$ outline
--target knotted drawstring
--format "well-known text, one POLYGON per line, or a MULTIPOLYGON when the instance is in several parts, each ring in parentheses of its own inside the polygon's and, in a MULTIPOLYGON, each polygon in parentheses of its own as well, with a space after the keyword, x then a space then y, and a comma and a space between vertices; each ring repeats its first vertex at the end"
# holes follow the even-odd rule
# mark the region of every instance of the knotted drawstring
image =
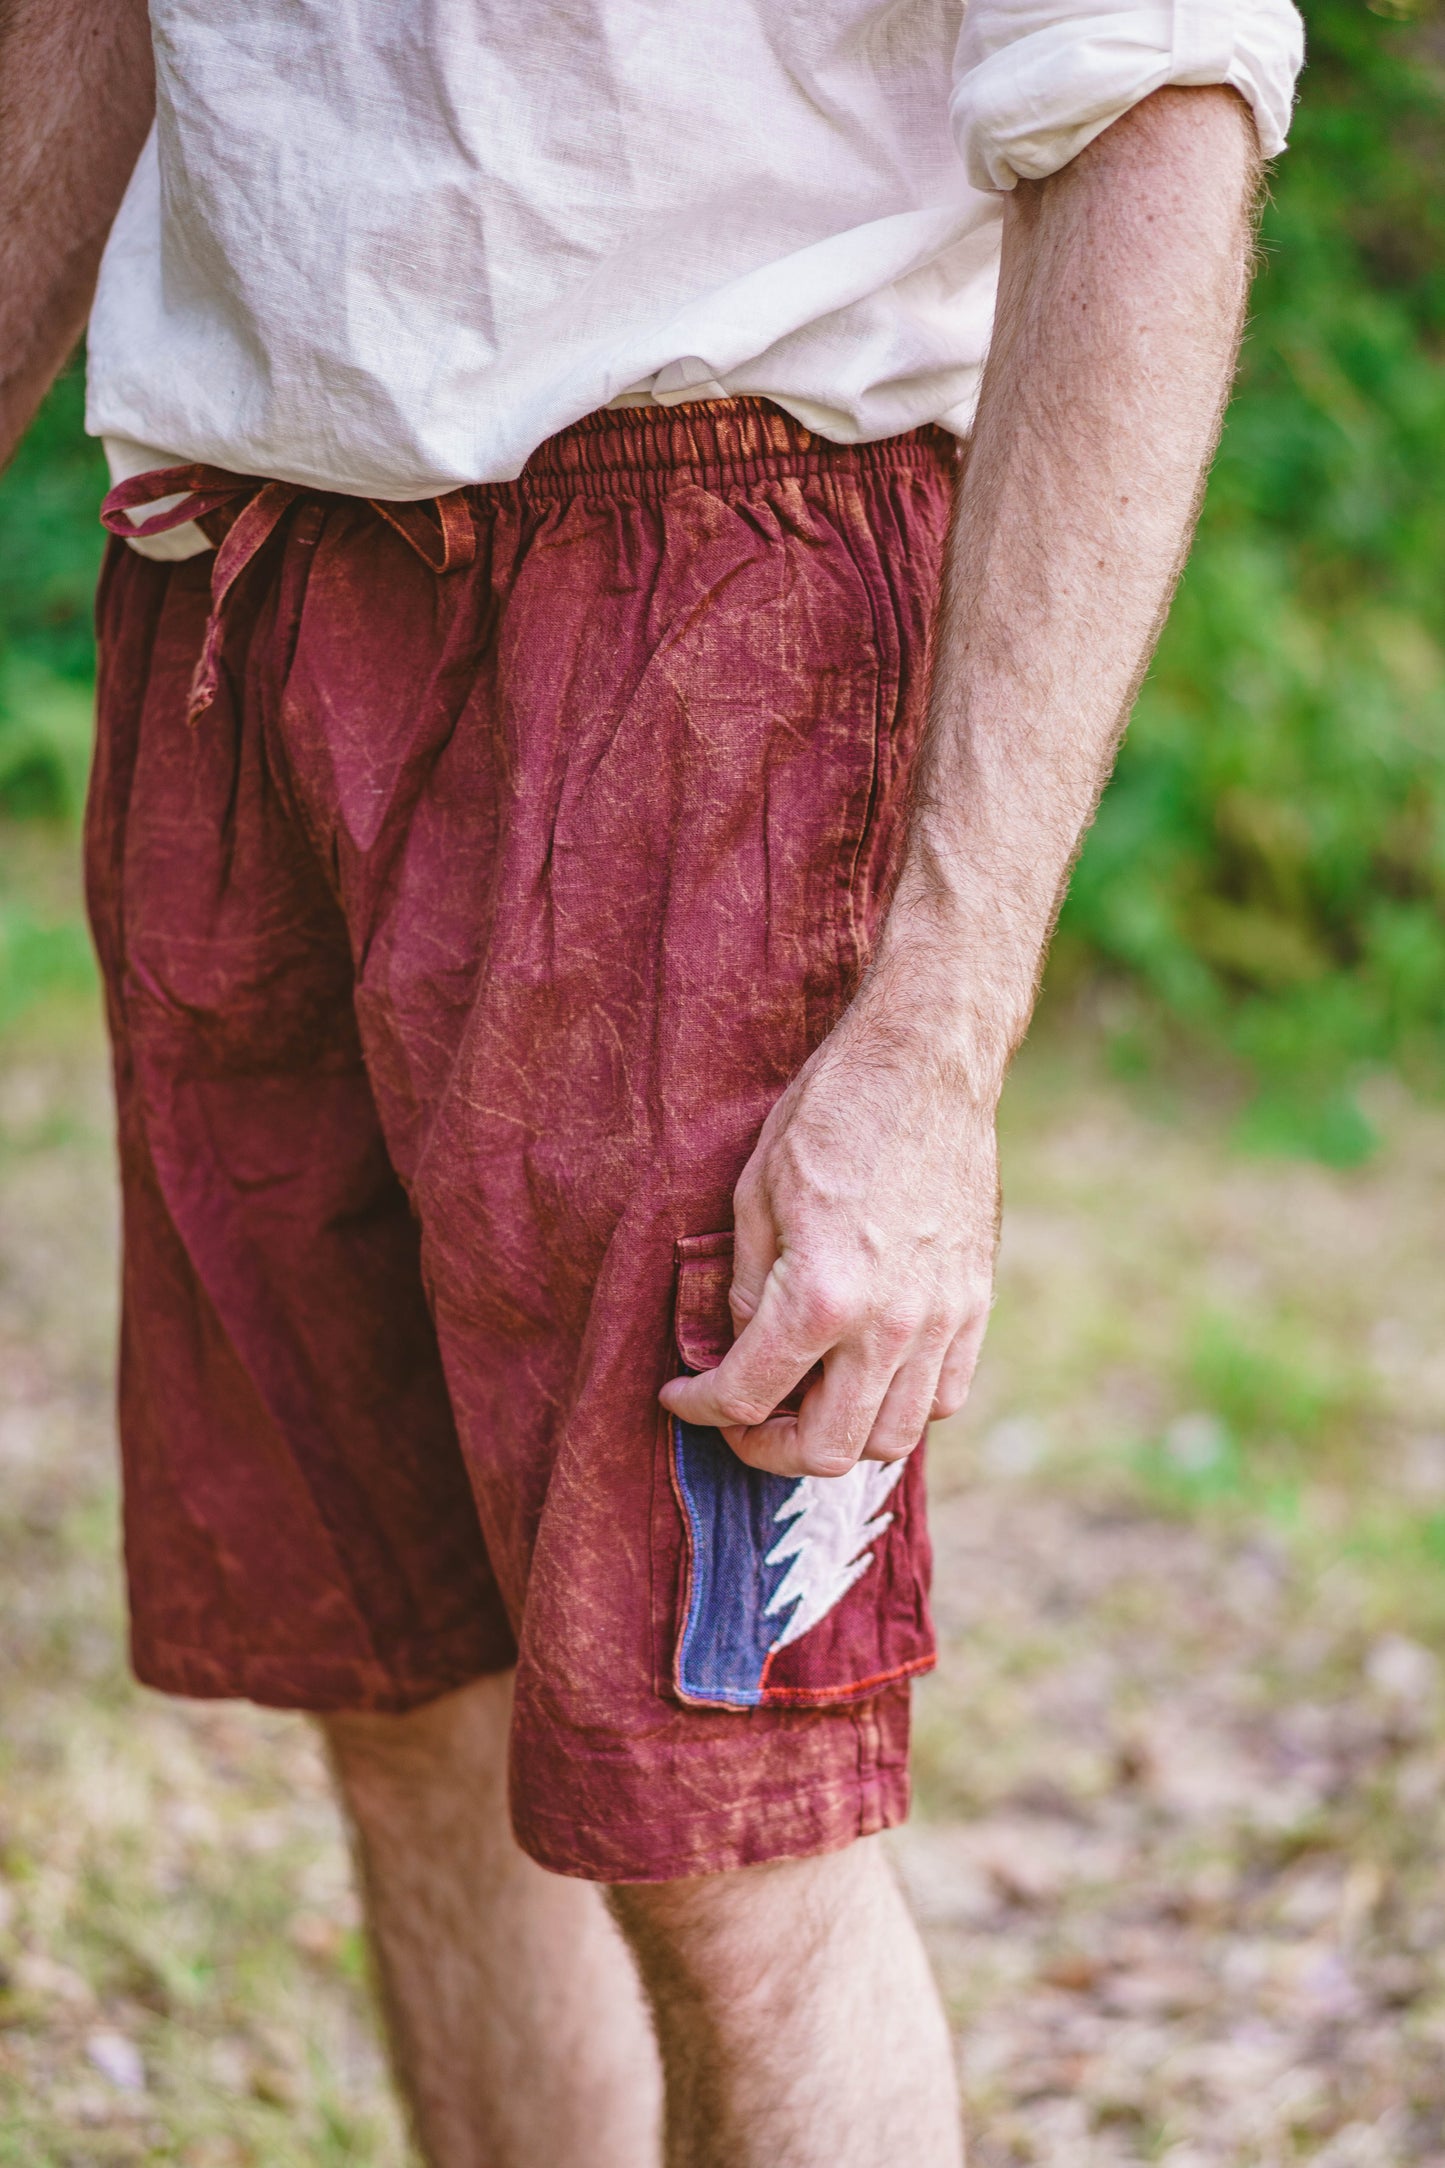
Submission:
MULTIPOLYGON (((126 538, 145 538, 238 506, 215 552, 211 578, 211 604, 200 654, 188 691, 186 719, 193 726, 213 703, 219 686, 226 600, 240 575, 268 541, 291 506, 306 493, 300 485, 241 476, 203 465, 186 465, 145 473, 117 484, 103 500, 101 521, 110 532, 126 538), (177 494, 181 502, 136 524, 128 517, 129 511, 177 494)), ((394 504, 368 498, 368 504, 438 576, 471 564, 475 554, 475 530, 463 490, 429 500, 394 504)))

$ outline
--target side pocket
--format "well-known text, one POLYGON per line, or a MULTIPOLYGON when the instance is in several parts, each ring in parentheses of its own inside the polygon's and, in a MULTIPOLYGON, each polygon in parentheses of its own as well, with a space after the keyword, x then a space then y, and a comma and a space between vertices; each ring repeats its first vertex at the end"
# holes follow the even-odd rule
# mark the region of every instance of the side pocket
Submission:
MULTIPOLYGON (((923 1505, 922 1447, 902 1463, 861 1462, 843 1478, 779 1477, 752 1469, 735 1455, 718 1432, 670 1420, 670 1470, 686 1538, 686 1564, 675 1643, 673 1682, 678 1699, 689 1705, 746 1710, 757 1706, 815 1706, 864 1699, 892 1680, 930 1668, 936 1656, 927 1599, 930 1555, 923 1505)), ((727 1299, 732 1269, 732 1236, 715 1233, 678 1242, 675 1337, 684 1366, 692 1371, 715 1367, 733 1338, 727 1299)))

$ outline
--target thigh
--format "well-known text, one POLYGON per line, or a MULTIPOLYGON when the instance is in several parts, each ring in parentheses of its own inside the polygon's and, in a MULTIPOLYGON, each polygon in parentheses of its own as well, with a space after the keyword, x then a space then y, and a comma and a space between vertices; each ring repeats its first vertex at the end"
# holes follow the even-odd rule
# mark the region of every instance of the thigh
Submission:
POLYGON ((315 1708, 410 1706, 512 1656, 475 1519, 420 1277, 416 1228, 386 1151, 359 1048, 346 928, 270 760, 250 679, 261 666, 265 625, 236 623, 226 693, 196 729, 184 723, 185 694, 209 610, 208 561, 161 568, 117 547, 102 590, 99 743, 88 820, 88 886, 115 1050, 125 1238, 121 1386, 127 1560, 136 1664, 148 1682, 186 1692, 239 1694, 315 1708))

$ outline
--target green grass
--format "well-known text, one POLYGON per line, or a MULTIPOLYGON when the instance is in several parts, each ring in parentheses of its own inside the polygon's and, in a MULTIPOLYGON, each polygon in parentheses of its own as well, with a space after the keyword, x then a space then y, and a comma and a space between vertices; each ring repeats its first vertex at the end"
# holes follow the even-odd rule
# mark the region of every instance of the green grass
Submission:
POLYGON ((97 997, 97 971, 79 899, 78 838, 70 824, 0 821, 0 1047, 34 1007, 91 1012, 97 997))
MULTIPOLYGON (((1040 1823, 1129 1843, 1083 1875, 960 1932, 929 1926, 967 2052, 993 2053, 966 2080, 986 2136, 979 2168, 1086 2155, 1044 2135, 1035 2077, 1060 2024, 1060 1990, 1035 1983, 1035 1968, 1119 1947, 1103 1981, 1238 1945, 1212 2017, 1179 2016, 1147 2072, 1105 2068, 1111 2026, 1126 2047, 1132 2021, 1096 2011, 1103 2046, 1079 2066, 1101 2128, 1132 2098, 1131 2145, 1165 2129, 1212 2168, 1312 2159, 1327 2130, 1414 2084, 1437 2106, 1432 2024, 1445 2024, 1445 1972, 1411 1940, 1438 1877, 1438 1725, 1389 1684, 1445 1647, 1445 1412, 1437 1200, 1445 1181, 1445 1115, 1393 1088, 1365 1093, 1378 1150, 1355 1170, 1244 1156, 1230 1143, 1238 1099, 1226 1075, 1161 1072, 1121 1085, 1079 1019, 1057 1018, 1030 1046, 1006 1102, 1003 1153, 1008 1204, 1000 1299, 972 1405, 930 1448, 945 1668, 920 1696, 918 1771, 924 1834, 963 1847, 1005 1822, 1026 1874, 1040 1823), (1288 2015, 1289 1969, 1310 1955, 1288 1918, 1299 1876, 1329 1868, 1343 1887, 1364 1861, 1383 1888, 1356 1959, 1425 1981, 1371 2020, 1394 2042, 1376 2080, 1336 2057, 1320 2082, 1336 2091, 1298 2135, 1281 2106, 1264 2141, 1236 2137, 1178 2074, 1205 2033, 1221 2058, 1242 2027, 1279 2034, 1299 2062, 1318 2052, 1318 2017, 1288 2015), (1181 1732, 1234 1762, 1276 1724, 1284 1759, 1326 1722, 1341 1735, 1335 1773, 1298 1799, 1270 1788, 1198 1814, 1172 1805, 1181 1732)), ((0 2168, 84 2168, 154 2160, 186 2168, 400 2168, 405 2156, 367 2003, 357 1911, 318 1749, 303 1722, 259 1710, 169 1701, 136 1688, 124 1668, 113 1461, 114 1176, 96 995, 50 986, 0 1034, 0 1894, 0 2168), (125 2094, 94 2063, 95 2035, 116 2032, 141 2056, 145 2091, 125 2094)), ((0 861, 49 920, 75 922, 74 844, 33 821, 0 836, 0 861)), ((1413 2138, 1393 2159, 1431 2160, 1413 2138)))
POLYGON ((0 1033, 12 1026, 34 1002, 58 996, 91 993, 95 984, 95 961, 84 926, 72 918, 49 921, 39 918, 21 904, 0 903, 0 1033))

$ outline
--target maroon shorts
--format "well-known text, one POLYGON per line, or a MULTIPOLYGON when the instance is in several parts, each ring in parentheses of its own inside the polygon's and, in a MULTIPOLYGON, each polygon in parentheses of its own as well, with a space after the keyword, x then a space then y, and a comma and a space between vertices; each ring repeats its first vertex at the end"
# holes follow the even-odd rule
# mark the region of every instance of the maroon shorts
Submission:
POLYGON ((850 996, 895 862, 955 465, 951 440, 933 430, 863 448, 833 447, 759 401, 595 414, 540 448, 519 480, 404 508, 196 472, 194 502, 220 551, 161 565, 113 543, 101 584, 99 746, 88 819, 88 889, 115 1047, 126 1234, 120 1400, 135 1668, 153 1686, 317 1710, 402 1710, 516 1663, 512 1809, 520 1842, 548 1868, 606 1880, 656 1880, 834 1848, 905 1813, 908 1677, 932 1660, 920 1458, 827 1485, 761 1476, 659 1409, 658 1386, 726 1345, 730 1194, 769 1107, 850 996))

